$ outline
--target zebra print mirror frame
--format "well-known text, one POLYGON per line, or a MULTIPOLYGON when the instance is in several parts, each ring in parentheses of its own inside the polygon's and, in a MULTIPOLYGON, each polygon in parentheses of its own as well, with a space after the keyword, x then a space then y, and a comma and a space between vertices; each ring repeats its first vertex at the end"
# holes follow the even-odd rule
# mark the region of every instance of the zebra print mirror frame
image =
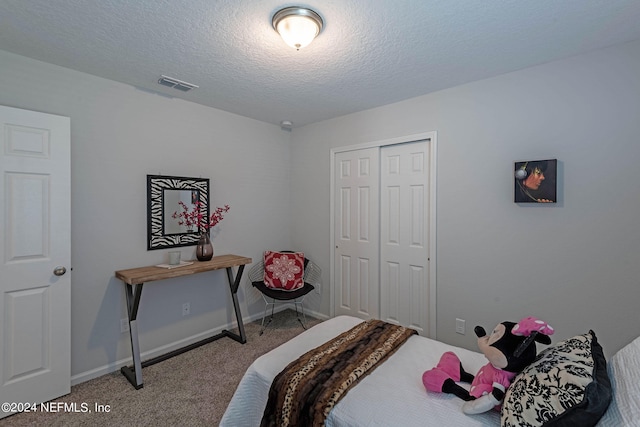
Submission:
POLYGON ((196 245, 201 231, 197 229, 191 230, 184 225, 178 226, 178 220, 171 216, 171 212, 180 212, 182 208, 178 201, 185 199, 182 195, 186 195, 186 205, 193 207, 195 202, 199 202, 200 212, 206 219, 209 215, 209 179, 158 175, 147 175, 147 184, 148 250, 160 249, 185 246, 196 245))

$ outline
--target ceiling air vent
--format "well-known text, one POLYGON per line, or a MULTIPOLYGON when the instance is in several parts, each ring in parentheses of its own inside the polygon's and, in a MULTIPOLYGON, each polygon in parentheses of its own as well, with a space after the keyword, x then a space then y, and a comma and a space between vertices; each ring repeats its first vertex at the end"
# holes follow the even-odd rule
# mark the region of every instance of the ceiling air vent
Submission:
POLYGON ((200 86, 183 81, 170 77, 162 75, 158 82, 159 84, 179 90, 185 92, 189 91, 194 88, 198 88, 200 86))

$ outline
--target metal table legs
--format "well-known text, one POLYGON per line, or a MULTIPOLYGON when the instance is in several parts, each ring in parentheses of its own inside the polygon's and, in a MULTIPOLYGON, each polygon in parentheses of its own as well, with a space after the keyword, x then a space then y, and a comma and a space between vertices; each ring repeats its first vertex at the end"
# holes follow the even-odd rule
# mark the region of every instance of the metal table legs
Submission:
POLYGON ((235 340, 243 344, 246 343, 246 337, 240 309, 237 297, 237 292, 241 279, 244 268, 244 265, 240 265, 234 279, 232 267, 226 268, 230 290, 239 331, 239 335, 227 330, 224 330, 213 336, 168 353, 143 362, 141 360, 137 326, 137 317, 139 305, 143 287, 143 283, 136 285, 131 285, 125 284, 127 311, 128 315, 133 361, 133 367, 125 366, 121 368, 121 372, 136 389, 143 388, 142 372, 142 368, 149 366, 190 350, 211 342, 226 336, 235 340))

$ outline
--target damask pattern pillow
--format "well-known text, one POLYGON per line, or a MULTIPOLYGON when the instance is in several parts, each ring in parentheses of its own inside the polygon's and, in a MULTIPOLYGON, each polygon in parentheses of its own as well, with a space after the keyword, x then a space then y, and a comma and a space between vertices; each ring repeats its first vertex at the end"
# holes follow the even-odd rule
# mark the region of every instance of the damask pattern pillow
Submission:
POLYGON ((277 289, 292 291, 300 288, 304 286, 303 276, 304 274, 304 253, 300 252, 283 252, 265 251, 264 256, 264 282, 267 287, 277 289))
POLYGON ((602 348, 598 343, 594 331, 568 339, 544 350, 539 354, 537 359, 516 377, 506 392, 501 414, 501 427, 568 426, 594 426, 605 412, 611 400, 611 385, 602 348))

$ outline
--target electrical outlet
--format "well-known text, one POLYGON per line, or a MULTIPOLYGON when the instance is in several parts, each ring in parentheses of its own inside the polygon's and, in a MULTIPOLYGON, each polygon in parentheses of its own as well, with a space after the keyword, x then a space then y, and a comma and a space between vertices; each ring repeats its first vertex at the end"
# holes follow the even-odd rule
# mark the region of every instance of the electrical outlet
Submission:
POLYGON ((121 327, 121 333, 125 333, 129 331, 129 323, 127 318, 122 318, 120 323, 121 327))
POLYGON ((190 303, 186 302, 188 303, 184 303, 182 307, 182 316, 186 316, 190 314, 190 303))
POLYGON ((460 334, 465 335, 465 320, 457 318, 456 319, 456 333, 460 334))

